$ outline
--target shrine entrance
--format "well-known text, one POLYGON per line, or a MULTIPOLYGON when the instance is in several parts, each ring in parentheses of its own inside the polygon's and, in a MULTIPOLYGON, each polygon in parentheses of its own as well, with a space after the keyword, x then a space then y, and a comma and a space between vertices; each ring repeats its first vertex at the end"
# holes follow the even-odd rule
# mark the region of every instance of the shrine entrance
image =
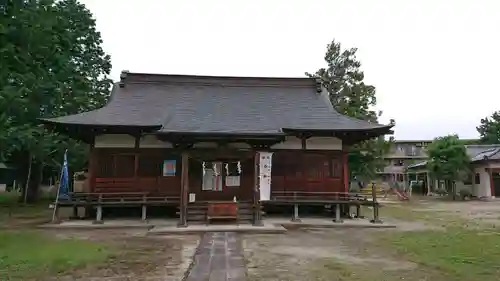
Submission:
POLYGON ((254 153, 248 153, 248 156, 240 154, 234 155, 226 155, 224 158, 219 155, 190 155, 189 164, 189 187, 187 205, 187 221, 194 223, 217 223, 223 221, 227 223, 249 223, 253 222, 253 217, 255 174, 254 153))
POLYGON ((201 161, 197 159, 190 160, 189 179, 189 198, 188 203, 214 201, 229 201, 233 202, 252 201, 253 195, 253 161, 249 159, 201 161))

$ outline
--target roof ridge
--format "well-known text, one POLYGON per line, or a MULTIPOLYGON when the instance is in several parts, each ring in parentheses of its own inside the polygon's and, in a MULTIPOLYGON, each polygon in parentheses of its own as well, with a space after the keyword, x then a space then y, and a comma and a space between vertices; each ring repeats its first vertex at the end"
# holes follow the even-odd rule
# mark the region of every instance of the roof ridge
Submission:
POLYGON ((121 88, 128 84, 175 84, 182 85, 189 84, 193 85, 212 86, 220 85, 227 87, 294 87, 318 87, 317 83, 315 78, 305 77, 256 77, 234 76, 215 76, 193 75, 171 74, 139 73, 133 73, 126 71, 122 71, 119 84, 121 88))

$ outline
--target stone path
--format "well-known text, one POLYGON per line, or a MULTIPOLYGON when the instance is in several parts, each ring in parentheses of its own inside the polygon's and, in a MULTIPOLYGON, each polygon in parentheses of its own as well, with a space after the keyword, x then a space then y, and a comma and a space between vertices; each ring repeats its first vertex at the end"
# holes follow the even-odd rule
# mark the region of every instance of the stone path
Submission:
POLYGON ((210 232, 204 234, 197 249, 193 260, 193 264, 187 276, 186 281, 246 281, 246 270, 241 241, 236 233, 226 232, 210 232))

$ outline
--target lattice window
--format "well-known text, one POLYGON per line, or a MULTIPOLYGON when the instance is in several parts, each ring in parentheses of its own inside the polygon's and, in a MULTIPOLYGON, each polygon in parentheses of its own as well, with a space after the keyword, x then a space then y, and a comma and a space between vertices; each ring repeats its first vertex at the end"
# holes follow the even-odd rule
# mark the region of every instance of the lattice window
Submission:
POLYGON ((119 155, 115 155, 115 172, 114 176, 119 177, 127 178, 128 177, 134 177, 135 175, 135 155, 131 154, 117 154, 119 155))
POLYGON ((335 158, 331 158, 329 162, 329 177, 335 178, 339 178, 342 177, 342 171, 343 169, 342 164, 341 157, 333 157, 335 158))
POLYGON ((113 177, 114 175, 114 158, 112 154, 98 154, 96 158, 97 162, 96 169, 96 177, 103 177, 101 178, 109 177, 113 177))
POLYGON ((157 155, 140 155, 139 157, 138 174, 139 177, 157 177, 162 175, 163 163, 163 157, 161 157, 157 155))

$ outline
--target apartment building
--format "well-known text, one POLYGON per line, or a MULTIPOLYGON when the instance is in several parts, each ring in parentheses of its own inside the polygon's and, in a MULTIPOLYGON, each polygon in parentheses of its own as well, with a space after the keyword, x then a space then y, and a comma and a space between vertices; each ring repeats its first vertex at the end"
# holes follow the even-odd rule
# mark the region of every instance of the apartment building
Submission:
POLYGON ((393 140, 393 142, 389 153, 383 158, 387 165, 382 169, 377 172, 380 177, 385 180, 395 177, 400 182, 404 181, 404 176, 407 166, 427 160, 426 148, 433 140, 393 140))

